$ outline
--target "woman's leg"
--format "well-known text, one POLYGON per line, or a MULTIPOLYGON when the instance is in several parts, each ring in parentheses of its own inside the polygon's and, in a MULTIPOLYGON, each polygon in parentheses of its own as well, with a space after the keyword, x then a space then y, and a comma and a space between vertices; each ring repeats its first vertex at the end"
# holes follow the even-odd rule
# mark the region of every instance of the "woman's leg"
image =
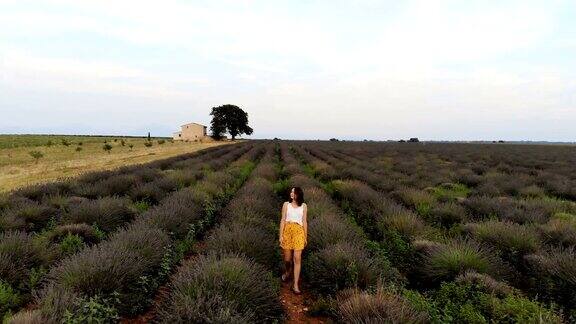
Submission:
POLYGON ((292 250, 284 249, 283 248, 283 252, 284 270, 284 274, 286 278, 290 275, 291 270, 292 258, 292 250))
POLYGON ((301 268, 301 258, 302 250, 294 250, 294 289, 299 292, 299 279, 301 268))

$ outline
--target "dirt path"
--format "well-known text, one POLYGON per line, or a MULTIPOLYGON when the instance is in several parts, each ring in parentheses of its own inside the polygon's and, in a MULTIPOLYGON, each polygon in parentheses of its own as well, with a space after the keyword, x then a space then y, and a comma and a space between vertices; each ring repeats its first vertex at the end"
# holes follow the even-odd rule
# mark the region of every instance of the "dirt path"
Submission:
POLYGON ((158 305, 165 297, 169 295, 170 291, 167 283, 159 288, 154 298, 152 305, 145 313, 137 317, 133 318, 122 318, 121 321, 122 324, 141 324, 152 323, 152 322, 156 315, 156 309, 158 305))
POLYGON ((307 291, 307 287, 301 283, 301 288, 302 294, 298 295, 294 294, 291 289, 292 281, 287 281, 289 282, 282 283, 280 297, 281 301, 286 313, 287 317, 286 323, 333 323, 329 318, 308 315, 309 306, 308 305, 312 299, 310 294, 307 291))

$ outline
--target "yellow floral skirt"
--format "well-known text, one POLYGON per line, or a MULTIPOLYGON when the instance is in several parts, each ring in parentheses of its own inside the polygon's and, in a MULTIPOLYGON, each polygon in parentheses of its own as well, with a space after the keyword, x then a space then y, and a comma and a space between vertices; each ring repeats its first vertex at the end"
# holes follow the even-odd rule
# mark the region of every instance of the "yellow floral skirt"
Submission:
POLYGON ((300 224, 292 222, 286 222, 283 230, 282 237, 282 241, 281 248, 289 250, 303 250, 305 245, 305 239, 304 228, 300 224))

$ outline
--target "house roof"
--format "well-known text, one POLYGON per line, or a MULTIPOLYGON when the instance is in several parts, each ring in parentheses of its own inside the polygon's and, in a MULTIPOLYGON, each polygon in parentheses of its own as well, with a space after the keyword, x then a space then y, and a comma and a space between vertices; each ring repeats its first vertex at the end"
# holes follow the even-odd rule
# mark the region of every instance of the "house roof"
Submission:
POLYGON ((189 125, 193 125, 193 124, 205 127, 207 126, 194 122, 190 123, 189 123, 182 125, 181 126, 181 127, 189 125))

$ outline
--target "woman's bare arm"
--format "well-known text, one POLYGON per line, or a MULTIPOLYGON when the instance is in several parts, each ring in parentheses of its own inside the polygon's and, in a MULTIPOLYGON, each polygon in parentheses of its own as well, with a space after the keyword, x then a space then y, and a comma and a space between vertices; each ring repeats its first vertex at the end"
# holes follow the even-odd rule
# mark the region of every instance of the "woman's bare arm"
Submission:
POLYGON ((305 203, 303 210, 303 226, 304 230, 305 242, 307 242, 307 230, 308 232, 307 223, 307 206, 305 203))

